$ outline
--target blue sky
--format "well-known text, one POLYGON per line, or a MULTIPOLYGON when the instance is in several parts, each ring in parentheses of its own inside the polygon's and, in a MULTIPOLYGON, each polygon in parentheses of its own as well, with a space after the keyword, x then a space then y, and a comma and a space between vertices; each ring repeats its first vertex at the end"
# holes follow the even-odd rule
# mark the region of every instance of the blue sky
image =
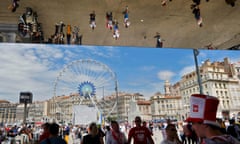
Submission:
MULTIPOLYGON (((142 94, 147 98, 158 92, 163 92, 163 85, 165 80, 169 80, 171 84, 173 84, 181 79, 182 75, 195 70, 194 58, 192 49, 156 48, 132 47, 91 46, 57 45, 24 44, 18 44, 0 43, 0 67, 0 99, 8 100, 12 102, 19 102, 19 93, 22 91, 31 91, 34 97, 34 101, 50 99, 54 94, 54 86, 56 83, 56 79, 60 76, 60 72, 63 72, 64 67, 75 61, 80 60, 90 59, 106 66, 115 74, 118 81, 118 90, 124 92, 135 93, 137 92, 142 94)), ((199 66, 205 60, 210 59, 211 62, 216 61, 223 61, 224 57, 228 57, 232 63, 240 61, 240 51, 220 50, 199 50, 200 52, 198 58, 199 66)), ((60 87, 61 79, 65 79, 65 81, 76 81, 75 76, 70 76, 66 74, 63 74, 58 82, 60 87)), ((79 71, 84 71, 80 64, 78 64, 79 71)), ((89 76, 96 76, 89 72, 89 76)), ((59 90, 56 94, 60 94, 59 90)), ((93 68, 94 64, 90 67, 93 68)))

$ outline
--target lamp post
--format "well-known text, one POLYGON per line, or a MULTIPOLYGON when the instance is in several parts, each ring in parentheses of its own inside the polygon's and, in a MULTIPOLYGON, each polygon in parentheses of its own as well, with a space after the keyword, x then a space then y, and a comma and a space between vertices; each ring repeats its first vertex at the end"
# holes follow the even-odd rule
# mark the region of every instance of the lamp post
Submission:
POLYGON ((197 77, 199 86, 200 94, 203 94, 203 92, 201 78, 199 70, 197 57, 199 53, 200 52, 196 49, 193 49, 194 58, 196 69, 197 77))
POLYGON ((117 121, 121 120, 118 118, 120 118, 119 115, 119 107, 118 94, 118 83, 116 79, 115 83, 115 87, 116 97, 116 101, 117 115, 117 121))
POLYGON ((27 112, 27 105, 28 103, 32 103, 32 98, 33 96, 31 92, 20 92, 20 103, 23 103, 24 105, 24 113, 23 124, 26 124, 27 112))

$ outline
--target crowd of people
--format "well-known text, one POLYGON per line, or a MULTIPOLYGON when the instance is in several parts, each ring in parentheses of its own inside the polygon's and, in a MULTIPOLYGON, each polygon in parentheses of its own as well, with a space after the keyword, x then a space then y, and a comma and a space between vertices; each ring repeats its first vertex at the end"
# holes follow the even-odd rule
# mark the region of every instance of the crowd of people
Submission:
POLYGON ((88 125, 72 125, 52 123, 47 122, 41 125, 27 124, 29 125, 18 125, 10 126, 2 125, 0 129, 0 143, 15 144, 73 144, 77 143, 84 144, 153 144, 157 143, 164 144, 240 144, 240 119, 236 119, 232 118, 228 120, 216 118, 219 101, 219 99, 213 96, 198 94, 194 94, 190 96, 190 108, 189 117, 183 121, 175 121, 168 119, 165 121, 157 122, 147 121, 143 121, 140 116, 136 116, 132 123, 123 122, 121 123, 115 120, 111 120, 110 122, 105 122, 105 124, 97 124, 96 122, 92 122, 88 125), (161 141, 153 139, 156 133, 157 132, 161 134, 161 141), (79 141, 75 141, 77 138, 79 141))
MULTIPOLYGON (((0 129, 0 143, 19 144, 73 144, 77 143, 84 144, 153 144, 157 143, 164 144, 240 144, 240 125, 236 123, 233 119, 229 120, 227 127, 221 119, 217 119, 211 115, 202 116, 194 114, 192 116, 190 111, 190 117, 185 122, 179 122, 168 120, 162 123, 155 123, 144 121, 143 122, 141 116, 136 116, 132 125, 123 125, 117 121, 113 120, 107 125, 103 126, 92 121, 89 125, 73 126, 62 125, 55 123, 45 123, 40 126, 19 126, 7 127, 0 129), (160 141, 153 138, 156 132, 160 132, 162 136, 160 141), (78 139, 78 141, 74 140, 78 139)), ((215 108, 207 106, 208 114, 215 108)), ((200 96, 200 98, 207 99, 216 99, 208 96, 206 97, 200 96)), ((207 110, 199 110, 198 113, 201 113, 207 110)), ((199 96, 192 96, 194 98, 199 98, 199 96)))
POLYGON ((56 44, 66 44, 64 43, 70 44, 81 45, 82 43, 82 35, 80 34, 79 33, 80 28, 78 26, 74 26, 72 29, 72 27, 69 23, 67 26, 61 21, 60 22, 55 24, 55 31, 48 40, 47 43, 56 44), (65 30, 66 27, 66 32, 65 30), (66 41, 65 39, 66 37, 66 41))

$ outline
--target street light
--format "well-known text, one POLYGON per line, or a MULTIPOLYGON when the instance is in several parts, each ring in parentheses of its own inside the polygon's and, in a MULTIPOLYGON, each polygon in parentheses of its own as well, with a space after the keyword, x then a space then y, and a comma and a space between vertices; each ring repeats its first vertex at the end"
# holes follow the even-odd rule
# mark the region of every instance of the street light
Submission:
POLYGON ((196 70, 198 81, 199 86, 200 94, 203 94, 203 91, 201 79, 199 70, 197 57, 199 53, 200 52, 196 49, 193 49, 194 58, 195 62, 196 70))
POLYGON ((28 103, 32 103, 32 99, 33 95, 31 92, 20 92, 20 100, 19 98, 20 103, 23 103, 24 105, 24 113, 23 124, 27 123, 26 122, 27 112, 27 105, 28 103))

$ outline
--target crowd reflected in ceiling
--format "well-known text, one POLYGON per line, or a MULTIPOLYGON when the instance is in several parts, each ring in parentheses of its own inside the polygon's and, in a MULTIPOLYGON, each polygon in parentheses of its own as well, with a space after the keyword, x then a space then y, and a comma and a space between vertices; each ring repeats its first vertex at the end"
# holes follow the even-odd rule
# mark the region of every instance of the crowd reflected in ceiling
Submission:
POLYGON ((240 31, 239 27, 240 23, 240 10, 239 8, 240 2, 236 0, 223 0, 219 1, 209 0, 185 0, 181 1, 171 0, 162 0, 156 4, 156 0, 142 1, 138 3, 134 2, 121 0, 110 2, 106 0, 97 1, 89 0, 80 1, 72 0, 73 3, 65 2, 60 3, 56 0, 50 1, 45 0, 38 2, 23 0, 15 0, 11 1, 4 1, 2 5, 6 8, 2 10, 0 17, 0 42, 19 43, 51 44, 72 45, 86 45, 109 46, 122 46, 127 47, 132 46, 142 48, 178 48, 205 49, 214 50, 218 49, 239 50, 240 44, 240 31), (94 4, 99 5, 97 7, 92 4, 94 4))

